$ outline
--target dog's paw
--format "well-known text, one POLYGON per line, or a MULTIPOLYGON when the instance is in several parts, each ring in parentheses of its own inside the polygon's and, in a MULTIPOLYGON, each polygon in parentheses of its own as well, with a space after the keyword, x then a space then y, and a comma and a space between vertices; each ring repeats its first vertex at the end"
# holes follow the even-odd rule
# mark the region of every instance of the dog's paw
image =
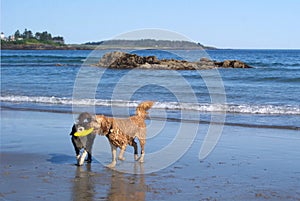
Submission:
POLYGON ((125 157, 118 157, 119 160, 124 161, 125 159, 125 157))
POLYGON ((79 160, 77 163, 77 166, 83 166, 83 162, 82 164, 79 160))
POLYGON ((84 161, 83 160, 79 160, 77 164, 78 166, 82 166, 84 163, 84 161))
POLYGON ((139 160, 140 163, 144 163, 144 154, 141 154, 141 156, 139 160))
POLYGON ((113 162, 107 165, 106 167, 110 168, 114 168, 116 165, 116 161, 113 161, 113 162))
POLYGON ((77 164, 78 165, 79 165, 80 159, 80 155, 78 155, 76 156, 77 164))

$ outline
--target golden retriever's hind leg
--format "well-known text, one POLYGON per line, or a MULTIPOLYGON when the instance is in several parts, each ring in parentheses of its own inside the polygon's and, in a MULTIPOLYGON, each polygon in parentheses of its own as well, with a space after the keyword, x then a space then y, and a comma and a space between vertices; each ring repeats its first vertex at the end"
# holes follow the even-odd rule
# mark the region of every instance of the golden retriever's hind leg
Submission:
POLYGON ((121 147, 121 149, 118 159, 121 160, 125 160, 125 157, 123 156, 126 149, 126 145, 125 145, 121 147))
POLYGON ((115 167, 116 163, 116 157, 117 147, 110 143, 111 147, 112 155, 112 162, 108 165, 107 166, 108 168, 112 168, 115 167))
POLYGON ((139 139, 140 144, 141 148, 141 156, 139 160, 139 162, 143 163, 144 161, 144 157, 145 153, 144 148, 146 141, 145 139, 139 139))

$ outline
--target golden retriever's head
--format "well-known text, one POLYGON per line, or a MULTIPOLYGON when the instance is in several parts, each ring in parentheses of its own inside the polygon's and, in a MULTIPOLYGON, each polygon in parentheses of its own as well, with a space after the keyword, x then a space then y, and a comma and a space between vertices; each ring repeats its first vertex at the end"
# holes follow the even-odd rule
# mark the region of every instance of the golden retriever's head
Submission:
POLYGON ((98 134, 101 135, 107 135, 110 131, 112 124, 112 122, 110 118, 106 117, 103 115, 97 115, 95 118, 96 121, 98 126, 99 126, 99 130, 98 134))

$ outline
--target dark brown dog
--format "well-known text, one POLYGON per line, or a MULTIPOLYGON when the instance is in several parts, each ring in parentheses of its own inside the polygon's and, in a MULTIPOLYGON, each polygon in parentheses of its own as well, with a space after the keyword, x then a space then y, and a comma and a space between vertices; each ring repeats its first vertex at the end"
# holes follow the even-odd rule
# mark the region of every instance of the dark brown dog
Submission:
POLYGON ((78 118, 77 123, 73 125, 72 130, 70 134, 72 136, 71 139, 73 145, 75 150, 77 162, 77 165, 81 166, 84 162, 86 155, 88 155, 87 159, 87 163, 91 163, 92 159, 92 149, 94 141, 96 134, 92 133, 86 136, 80 137, 75 136, 74 134, 79 130, 86 129, 92 119, 92 116, 88 113, 81 113, 78 118), (80 152, 82 149, 83 149, 83 151, 81 155, 80 152), (81 127, 76 126, 81 124, 81 127))

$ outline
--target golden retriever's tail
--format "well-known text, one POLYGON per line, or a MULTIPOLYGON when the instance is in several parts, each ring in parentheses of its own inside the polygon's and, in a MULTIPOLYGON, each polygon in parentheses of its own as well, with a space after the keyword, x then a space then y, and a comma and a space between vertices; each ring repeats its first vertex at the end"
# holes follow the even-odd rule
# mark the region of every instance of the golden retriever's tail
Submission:
POLYGON ((141 103, 140 103, 137 108, 136 111, 136 115, 141 117, 145 118, 148 113, 146 111, 150 109, 153 106, 154 102, 152 101, 146 101, 141 103))

